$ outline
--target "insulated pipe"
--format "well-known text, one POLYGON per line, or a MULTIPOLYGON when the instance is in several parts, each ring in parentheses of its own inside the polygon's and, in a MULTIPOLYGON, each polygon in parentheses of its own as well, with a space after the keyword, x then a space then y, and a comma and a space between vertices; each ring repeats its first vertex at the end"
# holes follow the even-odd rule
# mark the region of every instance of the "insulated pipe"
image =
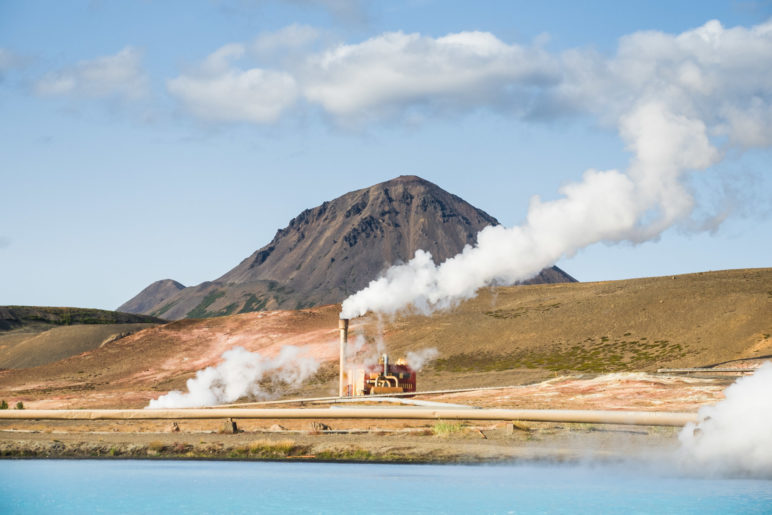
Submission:
POLYGON ((340 342, 339 373, 339 397, 343 397, 345 392, 344 377, 345 363, 345 359, 349 321, 348 319, 339 319, 340 342))
POLYGON ((0 410, 0 420, 150 420, 171 419, 175 420, 192 419, 401 419, 434 420, 481 420, 520 421, 632 425, 657 426, 683 426, 688 423, 699 421, 698 413, 582 410, 484 409, 432 409, 410 408, 354 408, 260 409, 214 408, 210 409, 150 409, 98 410, 0 410))

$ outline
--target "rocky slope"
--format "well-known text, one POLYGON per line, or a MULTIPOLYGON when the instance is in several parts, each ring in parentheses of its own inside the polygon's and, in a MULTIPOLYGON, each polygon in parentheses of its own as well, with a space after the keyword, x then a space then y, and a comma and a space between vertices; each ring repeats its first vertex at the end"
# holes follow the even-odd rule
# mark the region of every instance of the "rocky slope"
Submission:
MULTIPOLYGON (((365 286, 391 265, 411 259, 418 249, 429 251, 438 263, 460 252, 465 245, 474 243, 478 232, 486 226, 498 224, 496 219, 432 183, 415 176, 401 176, 392 180, 352 192, 301 213, 275 235, 273 240, 218 279, 174 292, 172 288, 179 284, 168 280, 155 283, 118 309, 131 312, 151 314, 169 319, 200 318, 271 309, 295 309, 339 302, 365 286)), ((528 282, 535 283, 573 282, 573 278, 555 266, 528 282)))
POLYGON ((163 303, 186 287, 184 285, 176 281, 169 279, 165 279, 154 282, 129 301, 117 308, 117 311, 129 313, 146 313, 155 306, 163 303))

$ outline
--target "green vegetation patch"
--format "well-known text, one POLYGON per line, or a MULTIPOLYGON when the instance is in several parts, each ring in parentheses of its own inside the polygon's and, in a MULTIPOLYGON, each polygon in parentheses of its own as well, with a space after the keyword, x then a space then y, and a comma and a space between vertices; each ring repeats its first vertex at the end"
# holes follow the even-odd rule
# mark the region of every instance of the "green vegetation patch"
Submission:
POLYGON ((166 312, 178 303, 180 299, 177 299, 177 300, 170 302, 166 304, 156 311, 150 314, 153 316, 155 316, 159 317, 166 313, 166 312))
POLYGON ((466 429, 463 423, 459 422, 452 422, 440 420, 432 426, 432 432, 434 436, 445 438, 464 433, 466 429))
POLYGON ((208 318, 219 315, 207 311, 207 308, 217 300, 225 295, 225 291, 220 290, 216 290, 207 294, 203 300, 193 309, 187 313, 186 318, 208 318))
POLYGON ((248 297, 244 304, 239 313, 246 313, 250 312, 263 311, 265 308, 269 299, 263 296, 258 297, 253 294, 244 295, 248 297))
POLYGON ((433 367, 441 371, 461 372, 480 371, 499 371, 520 368, 545 369, 553 371, 610 372, 633 371, 655 366, 659 363, 683 358, 689 354, 680 343, 675 343, 662 339, 652 341, 642 338, 638 340, 617 339, 611 340, 607 337, 588 337, 584 341, 571 344, 567 343, 556 343, 546 348, 535 350, 520 350, 507 353, 495 353, 488 351, 472 353, 463 353, 435 360, 433 367))
POLYGON ((106 324, 143 323, 165 323, 166 321, 152 316, 86 308, 19 306, 3 306, 4 318, 0 319, 0 330, 4 327, 7 329, 21 325, 27 322, 41 322, 56 325, 106 324))

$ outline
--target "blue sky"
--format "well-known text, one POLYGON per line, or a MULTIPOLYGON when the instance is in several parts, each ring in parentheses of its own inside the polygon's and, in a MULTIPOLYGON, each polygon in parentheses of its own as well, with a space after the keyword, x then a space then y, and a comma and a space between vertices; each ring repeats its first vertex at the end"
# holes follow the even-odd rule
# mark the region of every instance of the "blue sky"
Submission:
MULTIPOLYGON (((298 212, 350 191, 405 174, 416 174, 434 182, 512 226, 525 221, 533 195, 549 200, 561 198, 560 187, 580 180, 586 169, 626 170, 634 155, 622 129, 627 98, 642 94, 632 82, 595 89, 584 70, 617 70, 598 79, 614 84, 610 77, 655 45, 641 31, 658 31, 669 42, 716 19, 727 33, 738 27, 761 38, 739 38, 732 50, 754 58, 758 71, 729 70, 751 89, 722 82, 721 98, 731 98, 718 114, 709 112, 710 94, 695 109, 723 157, 679 178, 695 201, 693 209, 644 242, 593 243, 557 264, 583 282, 734 268, 770 266, 772 223, 769 137, 748 136, 740 127, 769 128, 771 85, 764 75, 770 46, 759 28, 772 17, 770 2, 625 2, 592 2, 588 8, 576 2, 456 2, 423 0, 384 2, 333 0, 168 2, 142 1, 0 2, 0 266, 0 304, 63 305, 113 309, 153 281, 169 277, 189 286, 218 277, 265 243, 298 212), (736 106, 747 117, 726 130, 730 114, 736 106), (482 54, 452 54, 471 41, 482 54), (620 59, 620 40, 634 59, 620 59)), ((657 54, 660 71, 669 56, 657 54)))

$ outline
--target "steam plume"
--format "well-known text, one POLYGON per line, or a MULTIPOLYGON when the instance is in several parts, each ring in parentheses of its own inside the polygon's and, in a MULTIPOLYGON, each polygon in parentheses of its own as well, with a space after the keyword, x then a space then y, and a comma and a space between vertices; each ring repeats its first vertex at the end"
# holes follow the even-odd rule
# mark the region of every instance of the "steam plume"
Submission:
POLYGON ((460 301, 473 297, 481 287, 494 284, 511 284, 529 279, 564 257, 569 257, 582 248, 596 242, 642 242, 656 237, 664 230, 691 213, 694 201, 679 180, 687 171, 706 168, 718 160, 718 152, 709 142, 704 123, 673 112, 667 105, 659 102, 647 102, 637 106, 620 120, 620 131, 635 155, 627 172, 587 170, 581 182, 565 185, 559 192, 564 196, 556 201, 542 202, 537 196, 532 199, 525 224, 516 227, 488 226, 478 234, 476 246, 466 246, 462 252, 435 266, 430 253, 419 250, 408 263, 390 268, 385 275, 345 300, 342 306, 341 318, 361 316, 370 311, 392 314, 410 305, 425 313, 449 307, 460 301))
POLYGON ((427 348, 416 351, 411 351, 407 352, 406 359, 408 366, 415 371, 419 371, 427 364, 435 359, 439 356, 439 351, 435 348, 427 348))
POLYGON ((238 345, 222 354, 223 362, 215 366, 211 366, 197 372, 195 377, 188 380, 186 385, 189 392, 173 391, 150 402, 147 408, 180 408, 209 406, 232 402, 243 397, 266 398, 270 395, 260 384, 265 381, 293 387, 298 386, 318 370, 319 363, 311 357, 303 355, 302 349, 292 346, 284 346, 275 358, 262 357, 258 352, 250 352, 238 345))
POLYGON ((700 411, 701 423, 686 425, 679 435, 682 446, 681 455, 686 465, 709 474, 736 475, 772 478, 772 363, 767 362, 751 376, 740 378, 725 391, 726 399, 713 406, 703 407, 700 411))
POLYGON ((685 181, 687 174, 716 165, 730 150, 772 146, 767 127, 772 125, 772 84, 766 76, 756 77, 759 64, 752 59, 737 59, 742 48, 766 62, 772 62, 772 22, 748 29, 725 29, 715 20, 699 28, 674 37, 659 33, 637 33, 622 39, 617 57, 607 61, 577 52, 563 55, 563 81, 547 96, 565 105, 583 105, 614 125, 632 156, 626 170, 587 170, 580 181, 562 186, 558 200, 545 202, 534 196, 523 224, 513 227, 487 227, 478 234, 476 244, 436 266, 428 252, 418 251, 410 262, 394 267, 343 302, 341 318, 353 318, 372 311, 390 315, 411 306, 425 313, 451 306, 474 295, 481 287, 497 284, 508 285, 531 278, 545 268, 593 243, 646 242, 679 222, 687 222, 694 211, 696 202, 685 181), (737 80, 747 81, 748 89, 735 90, 737 80))

